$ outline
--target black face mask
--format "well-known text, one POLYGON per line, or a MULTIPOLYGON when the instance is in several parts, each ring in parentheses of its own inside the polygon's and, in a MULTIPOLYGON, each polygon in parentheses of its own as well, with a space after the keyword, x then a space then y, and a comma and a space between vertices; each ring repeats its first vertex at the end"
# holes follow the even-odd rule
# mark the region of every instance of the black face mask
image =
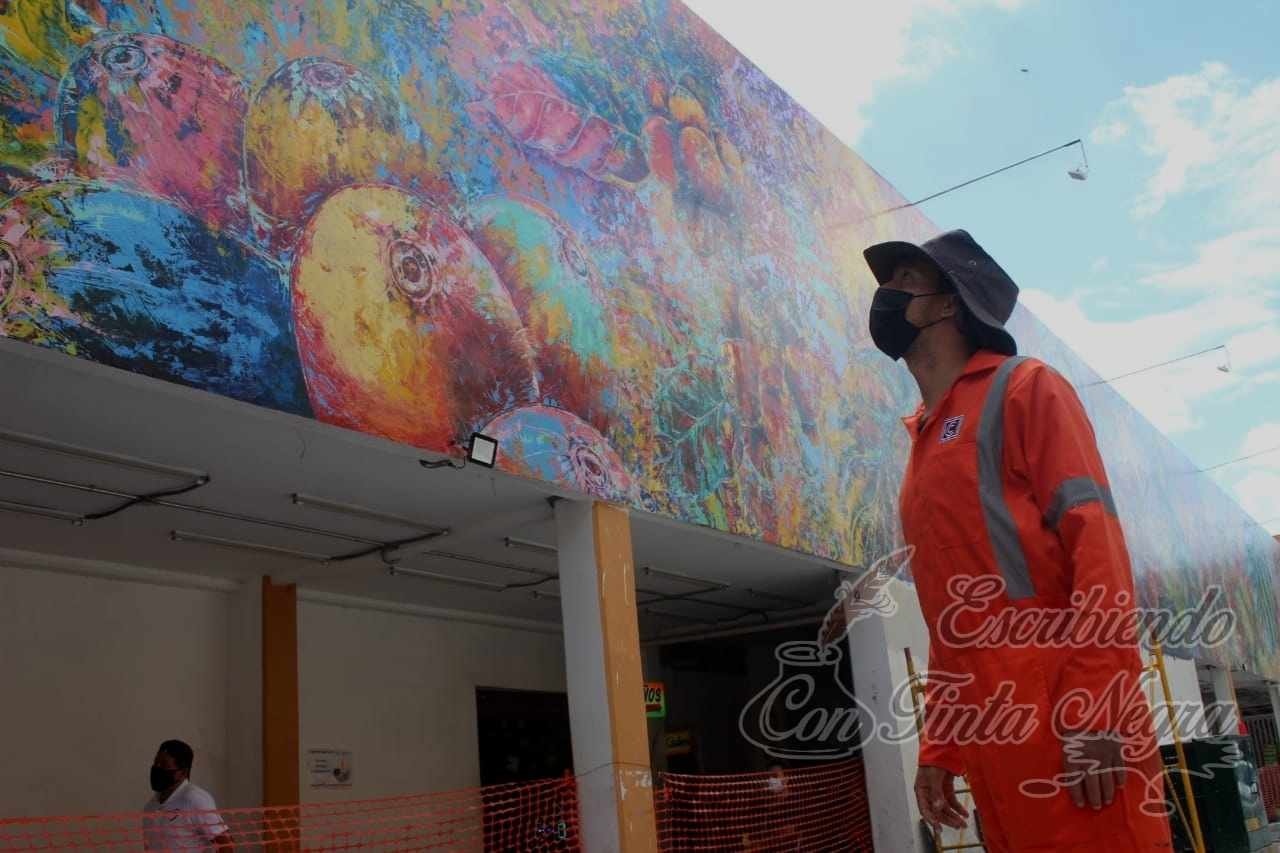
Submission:
POLYGON ((176 770, 166 769, 154 766, 150 767, 150 783, 151 789, 157 793, 168 789, 173 786, 176 780, 176 770))
POLYGON ((905 316, 911 301, 915 298, 942 294, 948 291, 936 291, 914 294, 901 290, 880 286, 874 295, 869 314, 869 329, 873 341, 880 350, 896 361, 904 356, 922 330, 945 320, 945 316, 923 326, 915 326, 905 316))

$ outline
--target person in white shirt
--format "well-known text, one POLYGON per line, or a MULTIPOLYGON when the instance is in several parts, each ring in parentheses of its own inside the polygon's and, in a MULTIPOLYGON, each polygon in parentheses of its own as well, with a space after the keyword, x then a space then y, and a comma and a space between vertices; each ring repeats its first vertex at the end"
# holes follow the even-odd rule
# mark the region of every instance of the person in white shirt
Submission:
POLYGON ((150 784, 155 795, 144 805, 144 845, 147 850, 219 851, 231 849, 233 844, 228 827, 216 810, 217 806, 212 796, 189 780, 194 755, 191 747, 181 740, 166 740, 160 746, 150 771, 150 784))

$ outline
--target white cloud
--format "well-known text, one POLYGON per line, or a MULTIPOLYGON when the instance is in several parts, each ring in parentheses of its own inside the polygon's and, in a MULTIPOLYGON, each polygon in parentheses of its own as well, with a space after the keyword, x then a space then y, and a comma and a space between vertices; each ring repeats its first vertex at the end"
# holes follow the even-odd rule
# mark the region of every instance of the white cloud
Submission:
MULTIPOLYGON (((1225 297, 1253 300, 1262 311, 1253 322, 1278 321, 1277 312, 1266 310, 1266 298, 1280 291, 1280 166, 1280 77, 1253 82, 1236 75, 1222 62, 1206 62, 1194 73, 1175 75, 1153 85, 1124 87, 1123 96, 1108 106, 1092 137, 1097 141, 1133 145, 1154 159, 1154 167, 1133 207, 1139 218, 1153 216, 1179 197, 1196 192, 1194 211, 1187 210, 1206 231, 1218 223, 1229 223, 1230 230, 1193 245, 1186 260, 1151 271, 1139 280, 1142 284, 1184 296, 1203 294, 1202 307, 1214 311, 1225 297), (1122 135, 1114 129, 1122 124, 1133 129, 1122 135)), ((1261 347, 1265 358, 1274 360, 1280 354, 1274 334, 1263 333, 1239 341, 1239 353, 1233 345, 1233 356, 1261 347)))
POLYGON ((1242 505, 1257 521, 1261 523, 1274 535, 1280 532, 1280 473, 1267 470, 1256 470, 1247 474, 1234 485, 1233 491, 1242 505))
MULTIPOLYGON (((1038 314, 1105 377, 1225 342, 1229 352, 1231 373, 1214 371, 1216 353, 1116 382, 1115 386, 1158 428, 1173 434, 1202 426, 1214 430, 1240 427, 1230 414, 1247 401, 1280 397, 1280 312, 1272 306, 1280 289, 1280 129, 1280 78, 1252 82, 1241 78, 1223 63, 1206 63, 1193 73, 1174 76, 1148 87, 1125 87, 1123 97, 1109 106, 1091 137, 1096 143, 1133 146, 1153 159, 1152 169, 1132 211, 1156 235, 1168 224, 1194 222, 1207 232, 1181 262, 1151 271, 1138 280, 1151 291, 1153 307, 1174 298, 1181 307, 1122 321, 1104 321, 1084 310, 1080 302, 1029 294, 1029 302, 1042 301, 1038 314)), ((1275 532, 1280 528, 1280 454, 1272 453, 1217 468, 1212 473, 1252 516, 1275 532)), ((1236 452, 1203 462, 1212 465, 1280 445, 1280 421, 1252 425, 1236 452)))
POLYGON ((1099 144, 1107 144, 1119 141, 1128 135, 1130 128, 1126 122, 1119 120, 1116 120, 1097 126, 1090 134, 1090 141, 1099 144))
POLYGON ((866 109, 883 83, 931 74, 956 51, 949 30, 963 13, 988 6, 1011 12, 1022 5, 1022 0, 904 0, 872 4, 830 0, 748 3, 743 0, 685 0, 689 6, 847 144, 854 145, 867 127, 866 109))
MULTIPOLYGON (((1145 283, 1172 288, 1202 291, 1212 290, 1216 291, 1272 288, 1280 277, 1280 221, 1276 224, 1242 229, 1199 245, 1196 250, 1195 260, 1181 266, 1150 274, 1141 280, 1145 283)), ((1280 192, 1280 179, 1275 189, 1280 192)))
POLYGON ((1135 214, 1143 218, 1160 212, 1171 198, 1186 192, 1206 189, 1231 191, 1234 196, 1232 207, 1238 213, 1260 214, 1274 210, 1275 189, 1280 185, 1280 78, 1262 81, 1252 86, 1220 62, 1205 62, 1196 73, 1177 75, 1147 87, 1128 86, 1120 99, 1109 106, 1102 121, 1090 137, 1101 144, 1120 142, 1127 134, 1116 132, 1119 126, 1133 124, 1142 151, 1158 160, 1158 165, 1134 207, 1135 214))
MULTIPOLYGON (((1261 425, 1250 430, 1242 442, 1239 455, 1245 456, 1262 452, 1270 448, 1280 446, 1280 421, 1261 425)), ((1276 495, 1280 499, 1280 492, 1276 495)))
MULTIPOLYGON (((1113 385, 1144 417, 1163 432, 1175 436, 1205 426, 1206 412, 1221 412, 1246 395, 1261 394, 1280 399, 1280 318, 1267 312, 1257 295, 1212 296, 1177 310, 1155 313, 1132 320, 1104 320, 1086 310, 1087 297, 1061 299, 1037 290, 1024 290, 1019 299, 1105 379, 1226 342, 1231 371, 1224 374, 1217 369, 1224 361, 1218 351, 1114 381, 1113 385)), ((1268 453, 1213 470, 1213 475, 1257 521, 1261 522, 1273 533, 1280 532, 1280 453, 1268 453)), ((1222 457, 1201 460, 1210 466, 1280 446, 1280 420, 1256 425, 1248 431, 1235 452, 1224 450, 1222 457)))
POLYGON ((1254 381, 1259 384, 1274 383, 1280 384, 1280 369, 1264 372, 1266 373, 1257 374, 1254 381))
POLYGON ((1208 396, 1256 387, 1264 377, 1276 378, 1256 369, 1280 362, 1280 318, 1268 314, 1263 301, 1251 295, 1217 295, 1174 310, 1154 313, 1134 319, 1106 320, 1087 310, 1084 296, 1062 299, 1038 290, 1024 290, 1019 297, 1023 304, 1086 361, 1105 380, 1222 344, 1228 347, 1230 373, 1218 369, 1226 360, 1221 352, 1213 352, 1114 381, 1113 386, 1155 426, 1170 435, 1200 427, 1199 402, 1208 396))
MULTIPOLYGON (((1258 368, 1275 368, 1280 365, 1280 323, 1268 322, 1251 330, 1232 337, 1229 343, 1230 358, 1233 370, 1246 371, 1254 371, 1258 368)), ((1271 380, 1280 377, 1280 372, 1273 369, 1265 373, 1256 373, 1254 378, 1258 380, 1271 380)))
POLYGON ((1250 430, 1242 441, 1236 457, 1254 457, 1219 470, 1225 475, 1222 479, 1232 480, 1227 487, 1232 490, 1246 511, 1273 533, 1280 532, 1280 452, 1263 453, 1280 445, 1280 422, 1271 422, 1256 427, 1250 430))

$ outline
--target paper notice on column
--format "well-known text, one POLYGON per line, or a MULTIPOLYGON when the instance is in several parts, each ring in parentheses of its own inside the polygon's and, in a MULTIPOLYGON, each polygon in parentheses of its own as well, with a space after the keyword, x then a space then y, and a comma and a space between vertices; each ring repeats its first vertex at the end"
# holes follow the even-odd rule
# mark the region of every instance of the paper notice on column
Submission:
POLYGON ((352 785, 353 766, 351 752, 346 750, 314 749, 308 751, 308 768, 311 787, 348 787, 352 785))

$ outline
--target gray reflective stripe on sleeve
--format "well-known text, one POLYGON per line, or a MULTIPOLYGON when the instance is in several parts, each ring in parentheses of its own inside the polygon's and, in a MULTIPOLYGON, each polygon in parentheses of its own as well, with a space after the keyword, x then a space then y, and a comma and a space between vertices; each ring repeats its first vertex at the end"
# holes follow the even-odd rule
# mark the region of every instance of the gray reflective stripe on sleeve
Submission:
POLYGON ((979 496, 988 535, 999 570, 1006 583, 1006 595, 1013 600, 1033 597, 1035 592, 1025 554, 1021 545, 1016 525, 1004 496, 1003 472, 1004 398, 1012 371, 1027 358, 1014 356, 1005 360, 997 369, 984 401, 978 433, 978 472, 979 496))
POLYGON ((1116 516, 1116 508, 1109 488, 1088 477, 1078 477, 1063 481, 1054 491, 1049 508, 1044 518, 1045 525, 1056 530, 1064 513, 1074 507, 1091 502, 1098 501, 1102 503, 1106 511, 1116 516))

